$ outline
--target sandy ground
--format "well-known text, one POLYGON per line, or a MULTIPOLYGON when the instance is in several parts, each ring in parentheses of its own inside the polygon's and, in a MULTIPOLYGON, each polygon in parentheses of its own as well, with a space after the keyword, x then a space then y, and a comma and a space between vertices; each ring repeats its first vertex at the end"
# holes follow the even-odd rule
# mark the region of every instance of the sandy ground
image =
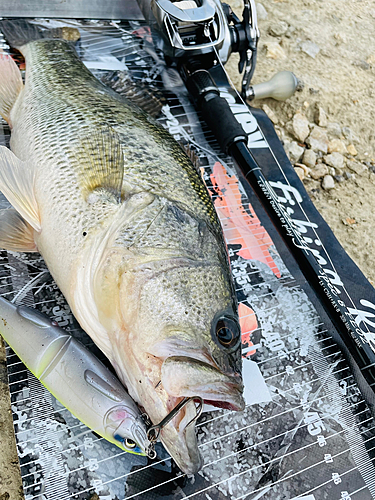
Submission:
MULTIPOLYGON (((323 129, 328 130, 330 123, 337 124, 335 138, 343 142, 346 148, 354 145, 354 150, 343 152, 344 164, 341 169, 323 168, 334 179, 334 188, 327 190, 321 188, 322 178, 314 179, 316 171, 326 161, 324 153, 317 151, 317 166, 304 171, 304 183, 314 202, 346 250, 370 280, 375 282, 375 255, 373 251, 374 231, 373 215, 375 210, 375 175, 372 171, 375 164, 375 130, 373 120, 375 113, 375 46, 373 39, 375 24, 375 0, 265 0, 259 9, 261 37, 257 67, 253 83, 267 80, 276 72, 282 70, 292 70, 304 84, 304 89, 283 104, 270 99, 255 102, 255 106, 264 106, 274 121, 280 137, 286 144, 295 142, 305 149, 307 143, 297 139, 293 130, 293 118, 297 112, 306 117, 311 132, 316 120, 316 110, 319 105, 327 115, 327 123, 323 129), (348 167, 349 162, 354 162, 354 169, 348 167)), ((23 498, 11 418, 4 352, 0 349, 0 500, 16 500, 23 498)), ((238 88, 240 81, 236 67, 236 57, 227 66, 238 88)), ((232 0, 231 4, 239 14, 242 10, 240 0, 232 0)))

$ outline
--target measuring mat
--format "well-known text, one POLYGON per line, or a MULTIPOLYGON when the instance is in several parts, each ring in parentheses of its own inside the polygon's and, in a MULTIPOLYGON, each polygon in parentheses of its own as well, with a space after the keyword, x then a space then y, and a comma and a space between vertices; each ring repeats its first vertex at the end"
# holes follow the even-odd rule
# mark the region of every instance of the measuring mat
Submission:
MULTIPOLYGON (((8 347, 7 359, 13 416, 25 498, 31 500, 101 499, 106 500, 138 499, 257 500, 375 500, 375 424, 363 395, 364 381, 360 391, 353 373, 337 345, 338 335, 250 188, 236 172, 231 160, 222 154, 212 135, 201 121, 177 77, 153 47, 149 30, 142 22, 78 21, 38 20, 34 23, 45 29, 69 25, 80 28, 81 38, 77 45, 78 54, 93 73, 121 92, 121 80, 130 77, 135 87, 155 93, 155 106, 161 105, 157 120, 193 152, 223 227, 238 299, 241 325, 246 408, 242 413, 206 407, 196 426, 204 467, 193 477, 184 477, 160 444, 156 445, 157 459, 128 454, 93 433, 68 412, 25 367, 8 347)), ((249 135, 249 146, 279 198, 292 216, 307 241, 342 289, 343 300, 350 303, 358 325, 371 336, 375 326, 371 321, 374 316, 375 291, 340 246, 324 222, 314 210, 302 185, 293 170, 270 122, 260 110, 251 110, 237 102, 233 90, 223 85, 221 90, 249 135)), ((39 254, 25 254, 1 251, 0 286, 1 296, 44 312, 103 359, 103 355, 80 328, 39 254)), ((9 146, 9 127, 2 121, 1 143, 9 146)), ((0 209, 10 206, 1 196, 0 209)), ((6 50, 6 40, 0 42, 6 50)))

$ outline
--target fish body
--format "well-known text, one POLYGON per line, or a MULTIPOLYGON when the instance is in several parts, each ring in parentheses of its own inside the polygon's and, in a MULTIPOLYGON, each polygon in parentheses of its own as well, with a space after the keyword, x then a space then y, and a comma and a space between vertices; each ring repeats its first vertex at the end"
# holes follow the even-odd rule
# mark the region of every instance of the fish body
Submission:
POLYGON ((34 309, 23 306, 17 306, 0 297, 0 333, 13 350, 29 369, 56 398, 78 418, 95 432, 125 451, 141 455, 152 454, 151 445, 147 438, 147 429, 139 410, 117 378, 85 347, 45 315, 34 309))
MULTIPOLYGON (((241 343, 237 305, 221 228, 207 191, 195 168, 175 140, 151 118, 128 100, 103 85, 85 68, 73 49, 65 41, 44 39, 18 46, 26 59, 26 77, 24 87, 19 81, 11 61, 1 58, 0 77, 0 110, 12 127, 11 152, 3 147, 0 154, 0 187, 17 211, 0 219, 0 243, 4 248, 40 252, 80 324, 109 359, 134 400, 144 407, 154 424, 162 420, 184 397, 199 396, 213 404, 238 410, 243 408, 240 347, 241 343)), ((195 407, 192 401, 160 432, 163 444, 184 472, 195 473, 201 465, 194 427, 188 424, 195 415, 195 407)))

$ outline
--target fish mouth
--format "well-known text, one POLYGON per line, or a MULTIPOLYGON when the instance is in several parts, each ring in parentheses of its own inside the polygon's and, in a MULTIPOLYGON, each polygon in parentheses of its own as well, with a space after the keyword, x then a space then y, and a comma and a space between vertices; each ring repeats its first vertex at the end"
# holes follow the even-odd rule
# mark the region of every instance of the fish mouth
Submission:
MULTIPOLYGON (((216 407, 237 411, 242 411, 246 405, 242 394, 243 386, 241 375, 236 376, 224 374, 213 364, 209 364, 189 357, 173 356, 164 360, 161 369, 161 382, 170 399, 174 401, 175 405, 185 397, 199 397, 206 403, 216 407)), ((195 403, 191 401, 161 432, 161 440, 166 449, 184 473, 191 474, 198 472, 202 465, 202 460, 198 446, 194 422, 196 415, 195 403)))
POLYGON ((166 359, 163 363, 161 369, 161 381, 164 388, 170 396, 181 398, 186 397, 201 397, 204 403, 218 408, 227 409, 235 411, 242 411, 245 407, 245 402, 243 396, 243 383, 242 378, 239 374, 229 375, 221 372, 214 364, 208 363, 188 357, 182 356, 173 356, 166 359))

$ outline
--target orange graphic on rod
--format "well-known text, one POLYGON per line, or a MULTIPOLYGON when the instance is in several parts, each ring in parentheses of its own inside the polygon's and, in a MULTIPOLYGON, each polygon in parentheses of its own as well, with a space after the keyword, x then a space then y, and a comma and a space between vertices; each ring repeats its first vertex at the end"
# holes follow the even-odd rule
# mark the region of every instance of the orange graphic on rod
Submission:
POLYGON ((267 232, 262 226, 250 203, 248 205, 248 212, 243 206, 237 178, 229 176, 221 163, 216 162, 210 177, 215 192, 218 196, 213 201, 221 222, 227 244, 240 244, 242 247, 238 254, 245 259, 256 260, 267 264, 277 277, 280 278, 280 272, 270 254, 269 249, 274 244, 267 232))

